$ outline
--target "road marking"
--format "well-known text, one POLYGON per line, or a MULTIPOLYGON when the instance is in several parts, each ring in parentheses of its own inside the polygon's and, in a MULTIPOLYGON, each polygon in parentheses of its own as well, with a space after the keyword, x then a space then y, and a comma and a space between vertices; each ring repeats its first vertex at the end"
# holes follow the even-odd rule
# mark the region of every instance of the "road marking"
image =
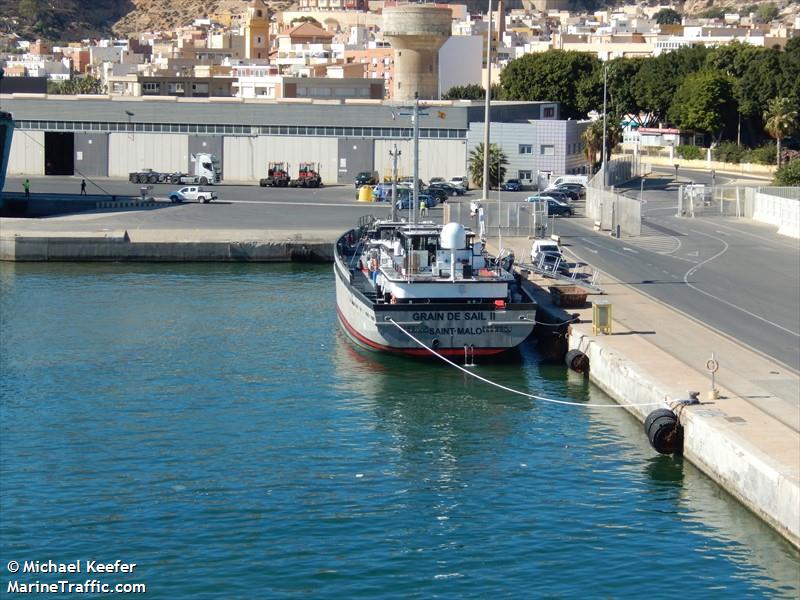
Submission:
POLYGON ((694 251, 690 252, 687 252, 687 256, 695 257, 699 257, 699 251, 694 251))
MULTIPOLYGON (((658 304, 681 315, 695 323, 699 326, 707 329, 734 344, 740 347, 756 354, 764 359, 773 363, 789 373, 796 375, 800 375, 800 371, 763 351, 760 350, 717 327, 713 326, 684 310, 678 308, 660 299, 646 291, 641 287, 635 287, 632 285, 621 282, 619 278, 612 276, 609 272, 609 277, 620 283, 625 287, 629 288, 658 304)), ((577 259, 581 260, 579 254, 572 252, 577 259)), ((678 279, 677 275, 671 274, 671 277, 678 279)))
MULTIPOLYGON (((364 208, 364 203, 355 204, 345 203, 302 202, 288 201, 264 201, 242 200, 230 200, 218 199, 219 204, 237 203, 254 204, 275 205, 298 206, 326 206, 335 207, 364 208)), ((391 208, 387 205, 379 205, 376 206, 379 207, 391 208)))
POLYGON ((735 233, 751 237, 757 239, 766 244, 771 243, 784 249, 789 248, 796 249, 796 245, 792 244, 793 240, 787 239, 785 244, 777 243, 780 241, 784 241, 778 238, 772 239, 768 237, 774 235, 774 232, 768 232, 769 236, 765 235, 761 235, 752 233, 735 228, 726 226, 719 223, 715 223, 716 227, 721 227, 729 230, 735 233))
POLYGON ((715 233, 717 233, 724 236, 728 236, 731 234, 722 231, 716 230, 715 229, 715 233))
POLYGON ((748 315, 792 335, 796 337, 800 337, 800 333, 791 330, 747 310, 724 299, 702 290, 688 281, 689 277, 695 273, 703 266, 723 255, 729 248, 729 244, 724 240, 715 236, 695 230, 691 232, 707 236, 723 243, 724 247, 721 251, 709 258, 697 264, 686 272, 683 279, 685 284, 696 291, 748 315))
POLYGON ((638 251, 634 250, 631 248, 627 247, 623 247, 623 250, 634 254, 638 254, 638 251))

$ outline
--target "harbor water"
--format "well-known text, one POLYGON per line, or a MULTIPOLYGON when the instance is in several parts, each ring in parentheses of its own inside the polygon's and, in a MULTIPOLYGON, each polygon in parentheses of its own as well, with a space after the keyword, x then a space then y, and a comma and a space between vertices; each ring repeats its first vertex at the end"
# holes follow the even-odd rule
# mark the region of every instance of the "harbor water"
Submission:
MULTIPOLYGON (((243 265, 19 264, 0 264, 0 586, 5 593, 10 583, 99 580, 109 583, 145 583, 150 598, 641 598, 797 598, 800 593, 800 556, 790 545, 687 462, 652 452, 638 422, 620 409, 571 407, 538 402, 490 387, 432 359, 414 360, 374 354, 353 348, 336 322, 333 275, 329 266, 243 265), (134 572, 91 575, 9 572, 10 561, 85 561, 137 563, 134 572)), ((504 361, 476 367, 478 374, 513 388, 577 402, 612 403, 608 397, 562 365, 541 363, 532 342, 504 361)))

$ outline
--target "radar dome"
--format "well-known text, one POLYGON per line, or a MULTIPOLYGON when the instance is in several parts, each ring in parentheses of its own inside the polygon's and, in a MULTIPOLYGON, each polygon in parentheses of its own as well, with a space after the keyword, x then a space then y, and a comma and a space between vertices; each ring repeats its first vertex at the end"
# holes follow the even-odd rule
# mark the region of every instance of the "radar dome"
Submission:
POLYGON ((440 236, 441 244, 442 249, 456 250, 466 248, 466 235, 465 228, 461 223, 452 222, 443 226, 440 236))

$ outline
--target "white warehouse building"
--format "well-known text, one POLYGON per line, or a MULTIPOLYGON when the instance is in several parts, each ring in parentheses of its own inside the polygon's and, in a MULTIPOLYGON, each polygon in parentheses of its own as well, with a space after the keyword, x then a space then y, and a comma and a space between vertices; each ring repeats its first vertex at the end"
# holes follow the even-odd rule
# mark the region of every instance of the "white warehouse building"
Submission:
MULTIPOLYGON (((1 95, 4 109, 11 112, 16 122, 8 166, 8 175, 70 175, 127 178, 128 173, 146 168, 167 172, 190 170, 192 153, 208 152, 219 156, 225 181, 252 183, 265 176, 269 162, 286 162, 294 173, 302 162, 319 163, 323 183, 351 183, 358 172, 376 170, 383 178, 392 175, 390 151, 395 144, 402 151, 398 170, 400 176, 412 174, 411 108, 376 100, 282 100, 154 97, 116 98, 101 96, 53 96, 29 94, 1 95)), ((557 102, 498 102, 492 104, 492 142, 500 145, 510 160, 507 178, 532 179, 541 171, 556 173, 582 172, 585 168, 581 138, 586 123, 559 120, 557 102)), ((434 176, 449 177, 466 174, 469 152, 482 137, 484 109, 482 102, 430 102, 420 120, 420 178, 427 180, 434 176)))

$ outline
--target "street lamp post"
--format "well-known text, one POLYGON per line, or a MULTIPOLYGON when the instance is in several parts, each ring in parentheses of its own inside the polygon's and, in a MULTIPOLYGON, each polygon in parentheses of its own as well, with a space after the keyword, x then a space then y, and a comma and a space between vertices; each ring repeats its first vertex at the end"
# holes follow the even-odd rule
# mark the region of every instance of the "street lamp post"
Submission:
POLYGON ((133 136, 132 124, 131 119, 134 115, 134 113, 126 109, 125 113, 127 117, 128 123, 128 127, 127 127, 129 135, 129 139, 132 140, 134 139, 133 136))
POLYGON ((604 76, 603 83, 604 81, 603 94, 603 120, 602 153, 602 179, 603 189, 607 188, 606 149, 606 136, 607 114, 607 64, 604 64, 604 76))
POLYGON ((391 203, 391 209, 390 218, 393 223, 396 219, 397 187, 397 162, 401 152, 394 143, 393 148, 389 153, 392 158, 393 169, 392 172, 391 203))
POLYGON ((488 200, 489 180, 489 154, 490 132, 490 109, 491 87, 491 55, 492 33, 492 0, 489 0, 488 9, 487 51, 486 56, 487 67, 486 70, 487 75, 485 97, 484 142, 483 182, 482 197, 484 202, 488 200))

